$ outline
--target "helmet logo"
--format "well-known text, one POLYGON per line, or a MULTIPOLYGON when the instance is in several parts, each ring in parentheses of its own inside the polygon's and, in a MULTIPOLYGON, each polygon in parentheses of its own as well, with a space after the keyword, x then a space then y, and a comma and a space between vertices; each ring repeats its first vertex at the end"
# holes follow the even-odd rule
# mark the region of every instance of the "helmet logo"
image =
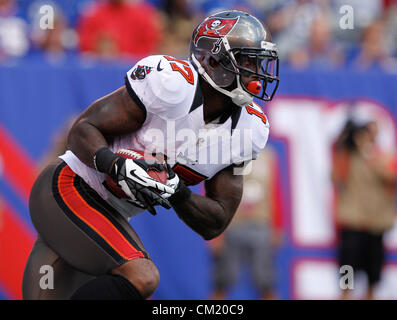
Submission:
POLYGON ((204 37, 207 38, 212 38, 217 39, 227 35, 233 28, 240 18, 238 17, 230 19, 223 18, 216 17, 203 21, 196 30, 193 41, 196 46, 199 40, 204 37))
POLYGON ((219 30, 220 30, 226 26, 227 25, 222 25, 221 27, 222 21, 218 20, 216 20, 212 22, 209 28, 207 24, 205 25, 206 31, 205 29, 204 34, 219 34, 219 30))

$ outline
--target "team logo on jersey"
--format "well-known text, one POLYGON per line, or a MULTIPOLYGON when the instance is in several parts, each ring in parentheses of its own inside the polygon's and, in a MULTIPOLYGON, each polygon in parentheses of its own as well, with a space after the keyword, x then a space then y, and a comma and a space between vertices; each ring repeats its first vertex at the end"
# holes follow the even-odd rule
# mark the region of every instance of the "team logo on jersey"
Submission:
POLYGON ((198 42, 202 37, 218 39, 214 46, 212 50, 215 54, 219 50, 221 37, 226 36, 233 28, 238 21, 239 17, 228 19, 215 17, 205 21, 198 27, 193 41, 196 46, 198 42))
POLYGON ((146 76, 146 75, 150 73, 152 69, 152 67, 145 66, 139 65, 132 71, 132 72, 130 76, 133 80, 140 79, 138 80, 143 80, 146 76))

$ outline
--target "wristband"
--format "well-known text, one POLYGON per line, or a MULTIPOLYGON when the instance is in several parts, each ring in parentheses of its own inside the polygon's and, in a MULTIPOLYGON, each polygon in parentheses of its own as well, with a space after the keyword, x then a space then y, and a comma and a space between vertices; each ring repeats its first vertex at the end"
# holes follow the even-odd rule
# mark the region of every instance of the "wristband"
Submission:
POLYGON ((115 154, 107 147, 103 147, 99 149, 95 152, 94 159, 94 165, 97 171, 108 174, 110 174, 114 163, 119 157, 115 154))
POLYGON ((178 205, 182 203, 187 201, 190 197, 192 192, 191 191, 184 183, 183 180, 180 180, 178 187, 175 193, 168 198, 169 202, 174 206, 174 205, 178 205))

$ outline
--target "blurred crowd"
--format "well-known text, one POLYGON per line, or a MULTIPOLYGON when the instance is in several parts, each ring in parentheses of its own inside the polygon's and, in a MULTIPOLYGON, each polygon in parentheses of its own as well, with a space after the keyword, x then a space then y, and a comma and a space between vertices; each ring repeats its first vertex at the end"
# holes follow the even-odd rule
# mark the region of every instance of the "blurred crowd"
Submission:
POLYGON ((172 55, 178 57, 186 57, 191 34, 194 28, 203 17, 220 10, 233 8, 244 10, 257 16, 269 27, 274 40, 278 45, 281 62, 297 69, 305 69, 310 67, 325 68, 335 68, 382 69, 388 72, 397 72, 397 0, 201 0, 0 0, 0 63, 7 63, 22 58, 43 58, 55 62, 84 57, 107 60, 137 59, 146 55, 159 53, 172 55))

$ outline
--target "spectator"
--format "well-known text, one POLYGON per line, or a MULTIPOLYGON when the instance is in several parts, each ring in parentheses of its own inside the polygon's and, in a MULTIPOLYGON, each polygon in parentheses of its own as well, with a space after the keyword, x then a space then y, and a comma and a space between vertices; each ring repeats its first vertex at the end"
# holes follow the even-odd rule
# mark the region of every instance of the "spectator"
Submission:
POLYGON ((252 275, 254 287, 258 290, 261 299, 272 299, 276 298, 275 289, 274 250, 281 242, 280 221, 274 213, 276 209, 273 201, 274 179, 273 175, 275 163, 273 151, 267 147, 252 164, 252 170, 250 174, 244 177, 244 191, 240 206, 230 225, 222 237, 214 239, 211 244, 214 261, 213 283, 214 289, 211 299, 226 299, 230 289, 235 282, 239 273, 239 268, 244 265, 248 266, 252 275))
POLYGON ((161 8, 164 13, 163 16, 164 26, 167 37, 163 39, 160 50, 162 53, 184 59, 189 51, 189 47, 191 35, 190 30, 194 29, 201 21, 204 18, 198 14, 191 14, 197 10, 185 0, 165 0, 162 8, 161 8))
POLYGON ((193 9, 186 0, 164 0, 163 4, 161 8, 164 12, 170 19, 179 18, 184 18, 189 19, 193 17, 192 11, 191 10, 193 9))
POLYGON ((75 32, 73 29, 69 28, 67 19, 59 7, 55 7, 54 11, 55 13, 53 28, 44 30, 39 27, 36 16, 34 20, 37 22, 33 23, 32 39, 34 51, 37 50, 40 55, 43 54, 48 61, 55 62, 61 61, 69 55, 76 48, 77 42, 77 37, 75 32))
POLYGON ((375 21, 380 18, 383 12, 384 8, 384 0, 332 0, 332 4, 335 11, 339 16, 341 16, 339 12, 340 8, 347 5, 352 7, 354 14, 354 24, 355 28, 359 29, 363 29, 367 27, 375 21))
MULTIPOLYGON (((339 246, 338 257, 340 266, 347 265, 351 266, 355 272, 361 270, 366 273, 368 280, 367 299, 373 299, 375 286, 381 278, 381 272, 384 261, 383 234, 392 228, 394 222, 395 206, 395 195, 397 180, 397 166, 395 157, 381 153, 376 147, 375 141, 377 134, 377 127, 374 121, 358 122, 357 120, 348 122, 336 143, 333 164, 332 178, 336 189, 337 201, 337 223, 339 230, 339 246)), ((344 290, 341 296, 342 300, 348 298, 348 290, 344 290)))
POLYGON ((166 36, 161 39, 158 51, 164 54, 184 59, 188 53, 191 34, 190 30, 194 29, 199 22, 204 18, 197 14, 192 14, 198 9, 186 0, 164 0, 157 3, 157 7, 159 10, 162 22, 163 32, 166 36))
POLYGON ((92 54, 101 58, 114 58, 125 57, 137 59, 156 52, 161 39, 162 28, 161 21, 156 10, 150 4, 143 2, 138 2, 130 3, 125 0, 105 0, 105 1, 93 4, 82 16, 78 24, 78 30, 80 41, 80 48, 83 53, 92 54))
POLYGON ((256 17, 261 20, 263 17, 264 12, 262 7, 258 2, 262 2, 264 1, 252 0, 204 0, 198 2, 200 9, 204 15, 212 14, 220 11, 227 10, 231 8, 244 11, 250 13, 255 13, 256 17))
POLYGON ((302 0, 290 1, 284 1, 282 6, 269 16, 268 20, 267 20, 275 42, 278 44, 280 60, 285 61, 296 48, 302 48, 308 44, 312 24, 315 17, 320 16, 329 11, 329 7, 328 2, 324 1, 302 0))
POLYGON ((353 49, 359 45, 363 30, 366 28, 383 15, 384 5, 385 0, 332 0, 331 3, 334 15, 335 27, 335 34, 340 44, 347 50, 353 49), (353 29, 346 29, 340 28, 339 23, 346 11, 340 12, 341 8, 343 9, 347 7, 351 7, 353 14, 352 20, 353 22, 353 29))
POLYGON ((308 37, 308 43, 292 51, 289 57, 289 63, 296 68, 307 68, 309 65, 324 68, 335 68, 341 66, 344 60, 344 54, 341 47, 333 40, 333 33, 330 15, 317 14, 313 20, 310 29, 310 33, 308 37))
POLYGON ((394 57, 397 57, 397 0, 388 0, 388 6, 386 7, 385 14, 386 21, 387 27, 386 35, 384 35, 390 39, 390 47, 394 57))
POLYGON ((166 16, 164 18, 167 37, 161 44, 161 52, 165 54, 184 59, 188 54, 189 50, 189 46, 191 35, 190 30, 194 29, 199 23, 200 17, 195 17, 191 19, 187 19, 183 17, 179 17, 172 19, 166 16))
POLYGON ((24 56, 27 52, 29 48, 29 43, 27 35, 27 25, 24 20, 16 16, 18 9, 16 0, 0 0, 0 60, 6 59, 10 57, 12 58, 24 56))
POLYGON ((379 68, 385 71, 397 71, 397 63, 396 59, 392 57, 391 44, 392 43, 388 42, 386 24, 384 19, 379 19, 367 27, 364 31, 362 41, 359 49, 356 55, 353 54, 352 63, 353 66, 359 69, 364 70, 372 68, 379 68))

